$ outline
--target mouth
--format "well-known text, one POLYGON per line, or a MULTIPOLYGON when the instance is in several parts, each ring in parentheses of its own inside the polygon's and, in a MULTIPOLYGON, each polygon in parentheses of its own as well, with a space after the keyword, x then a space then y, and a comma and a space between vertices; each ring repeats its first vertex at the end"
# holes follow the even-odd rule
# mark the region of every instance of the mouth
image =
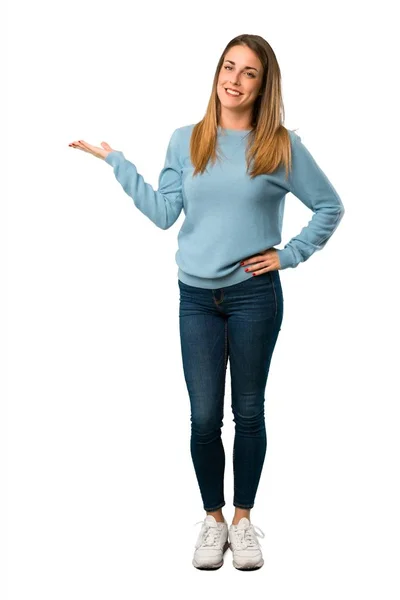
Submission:
POLYGON ((227 95, 228 95, 232 97, 238 97, 243 94, 237 90, 233 90, 230 88, 224 88, 227 95), (230 93, 231 92, 233 93, 230 93))

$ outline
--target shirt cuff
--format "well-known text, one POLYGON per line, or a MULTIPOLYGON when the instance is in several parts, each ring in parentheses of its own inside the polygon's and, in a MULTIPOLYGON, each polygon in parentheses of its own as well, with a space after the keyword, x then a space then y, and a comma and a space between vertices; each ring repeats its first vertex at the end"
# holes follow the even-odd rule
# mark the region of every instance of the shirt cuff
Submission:
POLYGON ((123 160, 125 160, 125 158, 122 152, 123 151, 119 151, 115 150, 110 152, 109 153, 104 160, 108 164, 114 167, 116 165, 123 160))
POLYGON ((280 270, 282 270, 290 267, 294 268, 296 266, 295 262, 293 258, 293 254, 290 248, 286 248, 284 249, 277 249, 278 256, 280 264, 280 270))

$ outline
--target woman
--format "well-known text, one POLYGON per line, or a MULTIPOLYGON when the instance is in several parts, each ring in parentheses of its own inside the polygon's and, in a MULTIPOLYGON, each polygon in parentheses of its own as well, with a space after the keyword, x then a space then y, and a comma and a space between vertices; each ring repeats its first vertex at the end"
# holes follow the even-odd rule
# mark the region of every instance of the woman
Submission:
POLYGON ((206 515, 196 542, 193 565, 201 569, 216 569, 222 565, 225 550, 231 546, 234 567, 248 570, 260 568, 264 562, 258 537, 265 537, 250 521, 250 511, 253 507, 266 453, 267 441, 264 415, 265 391, 271 359, 283 319, 283 299, 279 270, 295 267, 323 248, 337 227, 344 213, 344 207, 337 193, 295 132, 284 128, 280 70, 273 50, 261 36, 240 35, 229 42, 217 65, 210 99, 205 116, 199 123, 178 128, 171 136, 157 191, 138 173, 134 164, 104 142, 98 148, 80 140, 69 145, 104 159, 113 168, 115 176, 138 209, 163 230, 171 227, 184 209, 185 219, 178 235, 179 248, 176 254, 180 300, 179 318, 183 368, 191 406, 191 455, 206 515), (228 356, 230 363, 232 404, 235 426, 233 456, 235 513, 229 527, 223 515, 225 455, 221 437, 224 407, 225 378, 228 356), (285 199, 290 191, 315 213, 309 223, 280 250, 272 247, 280 243, 285 199))

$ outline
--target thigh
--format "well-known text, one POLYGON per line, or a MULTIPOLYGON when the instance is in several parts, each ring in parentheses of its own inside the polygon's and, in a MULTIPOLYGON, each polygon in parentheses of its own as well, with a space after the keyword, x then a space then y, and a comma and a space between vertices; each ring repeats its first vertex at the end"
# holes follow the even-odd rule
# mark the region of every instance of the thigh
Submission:
POLYGON ((264 394, 272 356, 283 320, 283 296, 278 270, 264 274, 253 286, 253 279, 247 280, 242 288, 237 287, 229 302, 228 337, 230 369, 232 392, 232 407, 243 416, 254 416, 261 412, 264 399, 264 394))
POLYGON ((179 321, 182 361, 185 380, 189 394, 192 416, 192 420, 197 424, 208 425, 219 424, 223 417, 223 405, 227 359, 227 319, 218 309, 213 301, 212 291, 180 284, 179 321))

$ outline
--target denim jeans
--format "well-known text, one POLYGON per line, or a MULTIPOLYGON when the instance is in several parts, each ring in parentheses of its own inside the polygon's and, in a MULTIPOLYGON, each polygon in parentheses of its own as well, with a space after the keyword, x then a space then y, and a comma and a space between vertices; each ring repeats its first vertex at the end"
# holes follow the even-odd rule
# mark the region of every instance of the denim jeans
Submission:
POLYGON ((206 289, 187 285, 178 279, 180 293, 179 318, 183 371, 190 400, 191 418, 190 451, 205 511, 213 511, 225 506, 224 487, 225 456, 221 435, 224 413, 225 380, 228 357, 230 366, 232 409, 235 425, 235 433, 233 450, 234 506, 244 508, 253 508, 266 453, 267 443, 264 410, 266 384, 272 355, 280 330, 283 317, 283 294, 278 270, 273 270, 224 288, 206 289))

